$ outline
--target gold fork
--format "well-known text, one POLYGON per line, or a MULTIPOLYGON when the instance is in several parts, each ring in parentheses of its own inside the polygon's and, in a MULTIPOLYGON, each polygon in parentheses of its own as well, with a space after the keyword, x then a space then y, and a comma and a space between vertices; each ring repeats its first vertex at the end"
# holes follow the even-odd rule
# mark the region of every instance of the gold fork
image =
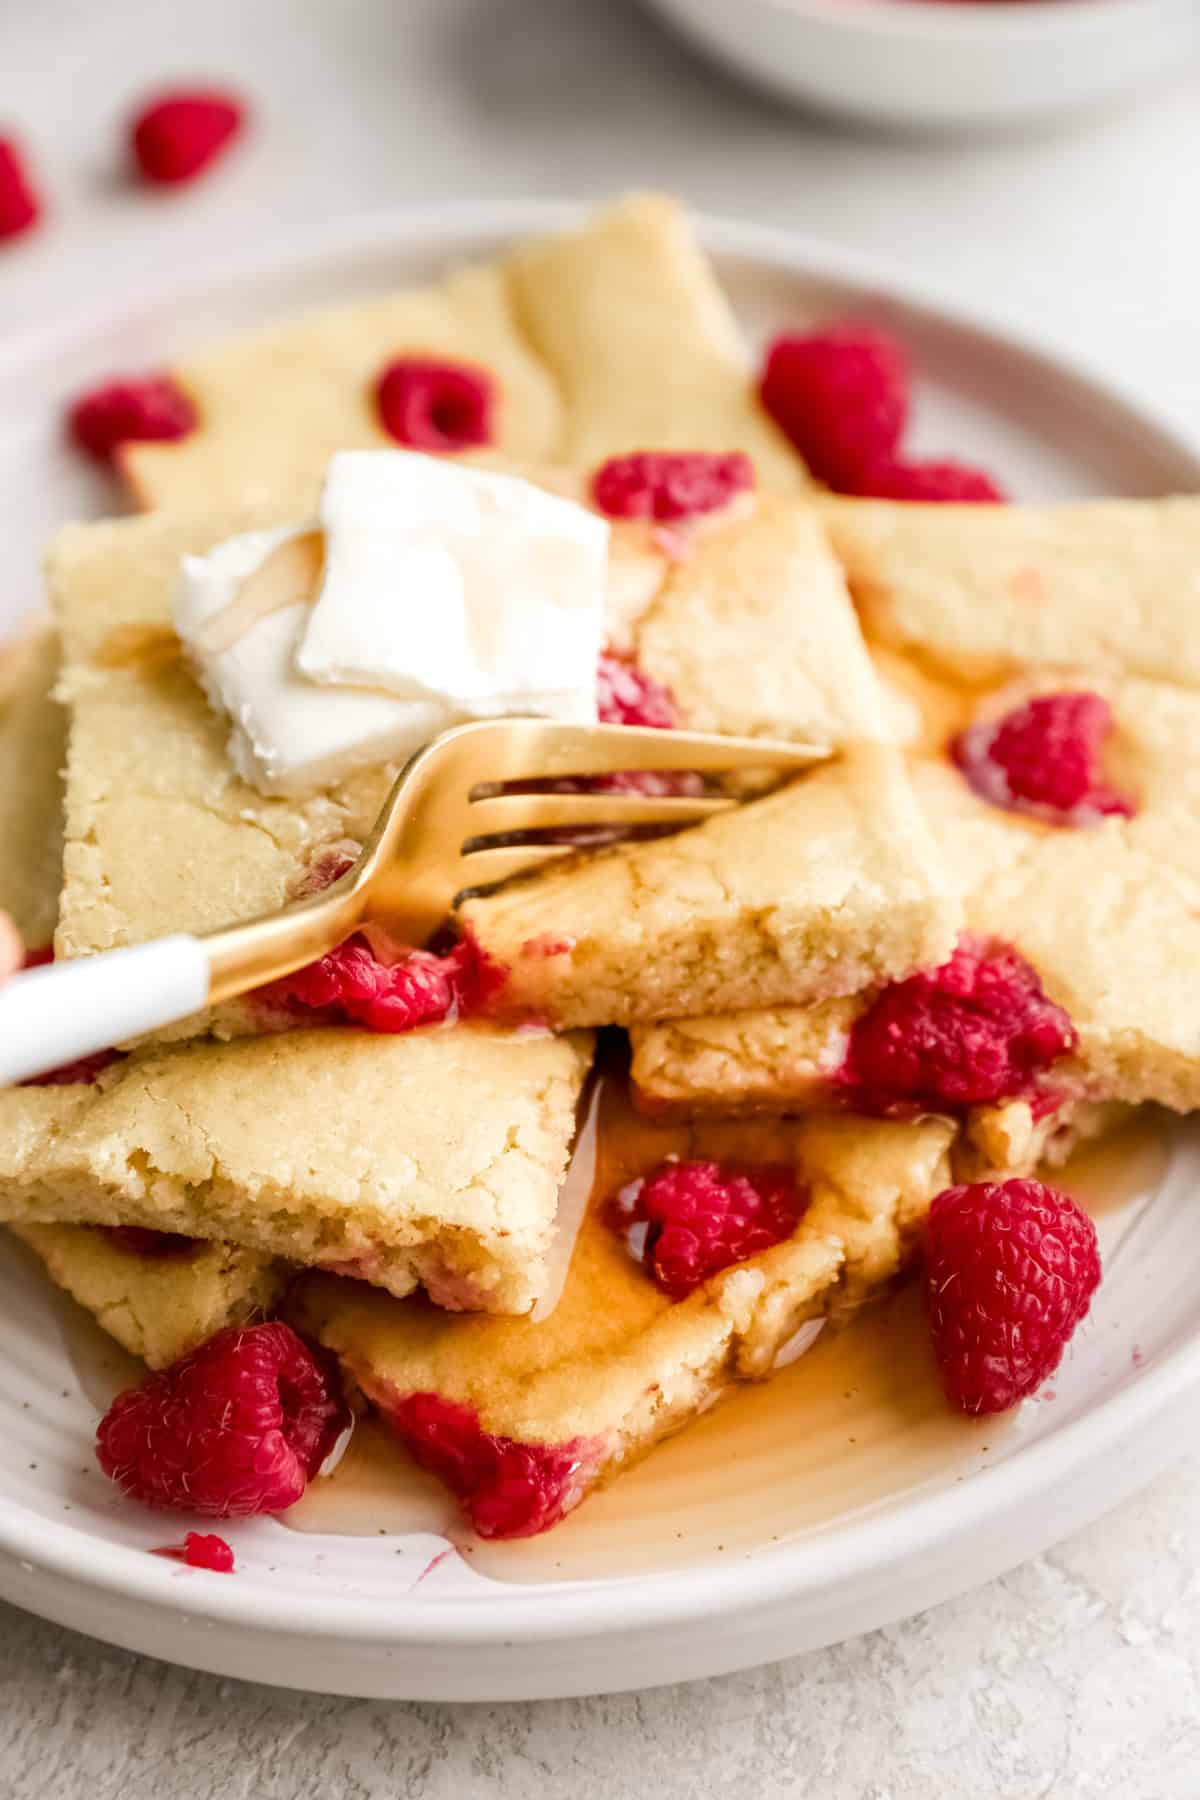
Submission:
POLYGON ((830 751, 814 745, 612 725, 574 726, 534 719, 507 718, 466 724, 445 732, 410 760, 398 778, 356 863, 327 888, 265 915, 198 936, 183 934, 26 972, 0 990, 0 1083, 24 1080, 142 1035, 292 972, 327 953, 366 923, 380 923, 403 943, 422 944, 447 920, 460 896, 535 870, 581 849, 553 838, 555 833, 599 833, 696 824, 739 803, 729 794, 661 795, 603 789, 563 791, 563 783, 636 771, 691 771, 716 777, 754 768, 786 777, 827 758, 830 751))

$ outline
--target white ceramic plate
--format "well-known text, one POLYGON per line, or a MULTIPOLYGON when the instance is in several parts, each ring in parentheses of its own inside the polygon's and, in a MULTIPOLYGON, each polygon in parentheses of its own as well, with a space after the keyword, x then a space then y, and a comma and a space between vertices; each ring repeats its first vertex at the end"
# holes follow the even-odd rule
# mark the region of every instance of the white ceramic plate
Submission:
MULTIPOLYGON (((537 1543, 468 1562, 451 1554, 425 1574, 443 1543, 426 1535, 305 1535, 266 1519, 230 1528, 240 1568, 233 1578, 182 1569, 145 1553, 180 1532, 117 1497, 91 1463, 96 1410, 80 1383, 79 1328, 15 1244, 0 1251, 0 1593, 30 1610, 125 1646, 227 1675, 363 1696, 472 1699, 554 1696, 638 1687, 730 1670, 834 1641, 935 1603, 1036 1552, 1131 1492, 1182 1442, 1180 1422, 1200 1387, 1200 1236, 1193 1228, 1200 1136, 1178 1128, 1160 1146, 1142 1134, 1102 1215, 1107 1281, 1051 1394, 991 1429, 953 1419, 937 1400, 911 1299, 901 1299, 837 1341, 824 1340, 776 1383, 728 1402, 537 1543)), ((1021 498, 1113 493, 1143 496, 1200 487, 1198 455, 1104 382, 927 298, 903 278, 805 241, 713 223, 703 233, 752 340, 785 323, 854 310, 900 331, 921 369, 916 448, 977 457, 1021 498)), ((47 533, 65 517, 102 511, 113 497, 60 446, 61 398, 102 373, 154 364, 195 339, 303 306, 411 281, 572 216, 549 206, 487 206, 368 222, 301 256, 143 302, 123 315, 38 337, 0 351, 0 523, 7 557, 0 624, 11 625, 38 603, 37 553, 47 533)))

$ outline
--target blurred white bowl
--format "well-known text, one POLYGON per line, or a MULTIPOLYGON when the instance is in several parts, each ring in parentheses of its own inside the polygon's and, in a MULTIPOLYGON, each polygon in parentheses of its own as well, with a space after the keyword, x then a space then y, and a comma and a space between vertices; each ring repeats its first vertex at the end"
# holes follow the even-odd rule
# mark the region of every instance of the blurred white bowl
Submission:
POLYGON ((701 50, 788 98, 861 119, 909 127, 989 128, 1068 115, 1149 82, 1200 49, 1200 0, 1009 0, 1009 4, 940 0, 647 0, 650 6, 701 50))

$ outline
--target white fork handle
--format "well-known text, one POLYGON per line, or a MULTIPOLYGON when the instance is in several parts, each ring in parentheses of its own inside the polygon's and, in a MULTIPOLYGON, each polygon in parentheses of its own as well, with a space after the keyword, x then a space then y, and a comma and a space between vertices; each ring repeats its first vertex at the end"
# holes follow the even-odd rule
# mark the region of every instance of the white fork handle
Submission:
POLYGON ((185 1017, 204 1006, 209 990, 209 955, 196 936, 177 934, 141 945, 49 965, 18 974, 0 989, 0 1086, 40 1075, 185 1017))

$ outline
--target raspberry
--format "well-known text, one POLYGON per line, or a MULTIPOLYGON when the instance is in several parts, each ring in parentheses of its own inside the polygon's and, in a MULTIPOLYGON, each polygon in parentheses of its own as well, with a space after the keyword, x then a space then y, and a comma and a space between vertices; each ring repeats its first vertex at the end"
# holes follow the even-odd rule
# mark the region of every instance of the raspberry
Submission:
POLYGON ((1033 1179, 950 1187, 933 1200, 928 1223, 926 1286, 933 1345, 948 1399, 969 1414, 1002 1412, 1036 1389, 1058 1366, 1065 1346, 1085 1314, 1102 1275, 1095 1227, 1070 1197, 1033 1179))
POLYGON ((130 1496, 150 1506, 219 1517, 279 1512, 297 1501, 345 1424, 345 1412, 334 1368, 316 1356, 284 1323, 272 1322, 246 1328, 227 1328, 139 1387, 118 1395, 97 1429, 97 1456, 103 1470, 130 1496))
POLYGON ((188 1566, 207 1569, 216 1572, 233 1572, 235 1567, 233 1550, 225 1540, 216 1534, 201 1534, 189 1531, 181 1545, 162 1546, 155 1549, 153 1554, 181 1561, 188 1566))
POLYGON ((118 1248, 129 1253, 155 1260, 170 1260, 195 1254, 201 1247, 199 1240, 183 1235, 134 1226, 101 1227, 106 1238, 118 1248))
POLYGON ((1086 691, 1040 695, 1001 717, 971 725, 951 742, 950 754, 974 790, 994 805, 1031 814, 1055 825, 1074 826, 1093 824, 1106 815, 1133 816, 1133 802, 1103 781, 1100 768, 1103 745, 1112 728, 1111 707, 1101 695, 1086 691))
POLYGON ((1047 998, 1035 970, 1011 947, 967 935, 944 966, 887 987, 854 1025, 840 1078, 855 1109, 882 1114, 920 1110, 950 1111, 1007 1097, 1039 1095, 1039 1077, 1055 1060, 1073 1049, 1078 1037, 1066 1012, 1047 998))
POLYGON ((29 1078, 18 1085, 26 1087, 92 1084, 106 1068, 123 1060, 125 1053, 112 1049, 107 1049, 29 1078))
POLYGON ((491 444, 494 434, 492 416, 496 390, 491 376, 482 368, 419 357, 399 357, 387 365, 377 381, 376 398, 382 426, 395 441, 410 448, 432 452, 451 452, 491 444))
POLYGON ((321 1013, 383 1033, 396 1033, 480 1011, 503 983, 503 974, 470 938, 462 940, 442 957, 420 950, 407 950, 396 962, 381 961, 363 936, 357 934, 325 956, 259 991, 264 999, 306 1012, 321 1013))
MULTIPOLYGON (((670 689, 641 670, 634 661, 607 651, 600 655, 597 673, 598 718, 601 722, 668 730, 680 726, 679 708, 670 689)), ((652 796, 690 796, 704 792, 703 778, 691 771, 630 771, 591 778, 586 785, 588 791, 641 793, 652 796)))
POLYGON ((33 949, 29 949, 25 952, 21 966, 25 969, 31 969, 48 965, 54 961, 54 952, 52 944, 33 949))
POLYGON ((244 107, 236 98, 222 91, 198 89, 168 92, 149 104, 132 121, 129 130, 132 155, 144 180, 159 185, 176 185, 189 182, 205 170, 228 148, 244 124, 244 107))
POLYGON ((741 492, 753 488, 756 479, 750 458, 742 452, 722 454, 706 452, 637 452, 608 459, 594 472, 591 495, 597 508, 611 517, 674 521, 719 509, 741 492))
POLYGON ((680 724, 678 707, 670 689, 645 673, 631 660, 607 651, 600 655, 597 674, 598 718, 603 722, 657 729, 672 729, 680 724))
POLYGON ((484 1538, 515 1538, 535 1535, 555 1524, 579 1502, 604 1453, 603 1440, 578 1438, 552 1446, 484 1432, 474 1409, 433 1392, 415 1392, 386 1409, 388 1420, 404 1441, 415 1460, 445 1483, 464 1507, 476 1532, 484 1538))
POLYGON ((70 408, 67 419, 68 432, 75 445, 98 462, 111 462, 122 444, 133 441, 173 441, 187 436, 197 424, 193 403, 168 374, 115 379, 84 394, 70 408))
POLYGON ((36 225, 41 213, 41 203, 29 180, 22 158, 14 139, 0 137, 0 242, 20 236, 36 225))
POLYGON ((912 502, 1005 503, 1007 496, 988 474, 972 466, 949 460, 920 462, 886 459, 860 469, 847 491, 859 496, 912 502))
POLYGON ((324 892, 353 867, 362 846, 356 845, 352 854, 347 839, 343 844, 328 845, 317 851, 302 874, 289 890, 289 899, 297 899, 324 892))
POLYGON ((769 345, 760 382, 760 397, 765 408, 805 460, 813 475, 836 490, 852 491, 864 468, 891 460, 897 452, 909 408, 909 375, 906 353, 894 339, 868 325, 853 321, 835 322, 809 335, 781 335, 769 345))
POLYGON ((665 1162, 649 1176, 630 1183, 608 1206, 609 1223, 625 1236, 635 1254, 649 1265, 656 1284, 673 1299, 683 1299, 712 1274, 760 1253, 791 1236, 808 1201, 789 1167, 769 1165, 738 1170, 711 1162, 665 1162))

